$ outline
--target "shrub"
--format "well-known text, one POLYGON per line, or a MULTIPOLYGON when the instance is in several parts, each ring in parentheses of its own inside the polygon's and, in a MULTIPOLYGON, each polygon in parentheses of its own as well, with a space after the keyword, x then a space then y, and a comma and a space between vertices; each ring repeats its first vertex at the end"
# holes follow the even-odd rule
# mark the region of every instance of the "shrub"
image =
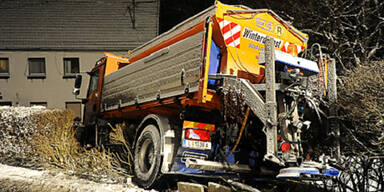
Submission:
POLYGON ((383 152, 384 144, 384 62, 373 62, 366 66, 359 66, 342 78, 342 84, 338 87, 339 91, 338 98, 338 106, 340 109, 340 117, 342 121, 342 130, 344 133, 342 139, 344 153, 361 154, 373 154, 383 152))
POLYGON ((126 174, 131 172, 131 166, 132 156, 123 136, 123 126, 112 127, 111 141, 117 144, 123 145, 124 152, 120 154, 112 153, 103 147, 87 149, 83 148, 74 137, 75 131, 72 126, 74 115, 72 111, 66 110, 49 110, 45 109, 27 113, 21 117, 18 111, 22 110, 29 111, 29 108, 12 108, 4 109, 0 112, 2 120, 0 124, 1 136, 0 146, 8 146, 7 148, 3 148, 0 154, 0 160, 4 163, 15 165, 38 167, 42 166, 49 169, 61 169, 77 175, 90 178, 97 181, 106 178, 116 180, 122 180, 126 174))

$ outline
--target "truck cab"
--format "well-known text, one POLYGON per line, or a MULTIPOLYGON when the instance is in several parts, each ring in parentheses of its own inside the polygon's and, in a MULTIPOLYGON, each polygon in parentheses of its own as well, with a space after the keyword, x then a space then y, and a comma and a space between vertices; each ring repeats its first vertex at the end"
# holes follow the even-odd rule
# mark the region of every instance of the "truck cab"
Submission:
POLYGON ((100 115, 101 90, 102 90, 103 79, 105 68, 105 58, 103 58, 98 61, 93 69, 88 73, 90 77, 90 79, 87 93, 86 102, 84 105, 84 112, 83 121, 86 126, 90 125, 91 124, 95 124, 95 118, 99 113, 100 115))

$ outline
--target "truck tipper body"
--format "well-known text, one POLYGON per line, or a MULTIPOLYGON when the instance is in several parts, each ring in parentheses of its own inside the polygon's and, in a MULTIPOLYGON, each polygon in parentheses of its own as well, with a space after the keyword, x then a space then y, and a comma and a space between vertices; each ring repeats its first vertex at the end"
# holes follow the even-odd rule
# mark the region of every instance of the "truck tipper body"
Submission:
MULTIPOLYGON (((88 143, 95 145, 108 143, 109 125, 124 122, 127 126, 127 141, 133 148, 135 178, 140 186, 151 187, 162 174, 184 174, 198 176, 212 176, 236 174, 240 173, 260 175, 265 174, 263 167, 279 167, 298 166, 302 160, 301 130, 309 127, 310 122, 302 118, 310 96, 306 90, 305 79, 321 72, 316 62, 301 58, 297 55, 306 49, 309 37, 283 20, 271 10, 261 9, 254 10, 244 6, 229 6, 216 1, 215 5, 188 19, 166 32, 130 52, 128 58, 108 53, 96 63, 90 74, 90 82, 84 109, 82 139, 88 143)), ((78 82, 74 87, 79 88, 78 82)))

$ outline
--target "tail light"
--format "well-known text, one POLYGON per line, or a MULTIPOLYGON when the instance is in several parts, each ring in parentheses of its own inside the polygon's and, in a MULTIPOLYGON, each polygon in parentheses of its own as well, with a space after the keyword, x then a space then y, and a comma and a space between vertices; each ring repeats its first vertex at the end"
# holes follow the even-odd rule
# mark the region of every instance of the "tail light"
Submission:
POLYGON ((285 152, 289 152, 291 148, 290 144, 287 142, 283 142, 280 147, 281 151, 285 152))
POLYGON ((210 141, 210 132, 208 130, 196 129, 189 128, 185 130, 185 139, 193 140, 204 141, 210 141))

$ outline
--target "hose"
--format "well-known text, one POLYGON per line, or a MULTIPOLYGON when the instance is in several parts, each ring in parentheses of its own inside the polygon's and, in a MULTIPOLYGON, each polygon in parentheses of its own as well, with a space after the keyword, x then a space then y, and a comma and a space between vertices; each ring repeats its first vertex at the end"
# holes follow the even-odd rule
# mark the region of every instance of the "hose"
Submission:
POLYGON ((232 149, 230 153, 231 154, 235 151, 241 139, 243 132, 245 128, 246 123, 249 115, 250 109, 250 107, 248 107, 246 111, 245 117, 242 123, 242 126, 237 140, 235 145, 232 149))

